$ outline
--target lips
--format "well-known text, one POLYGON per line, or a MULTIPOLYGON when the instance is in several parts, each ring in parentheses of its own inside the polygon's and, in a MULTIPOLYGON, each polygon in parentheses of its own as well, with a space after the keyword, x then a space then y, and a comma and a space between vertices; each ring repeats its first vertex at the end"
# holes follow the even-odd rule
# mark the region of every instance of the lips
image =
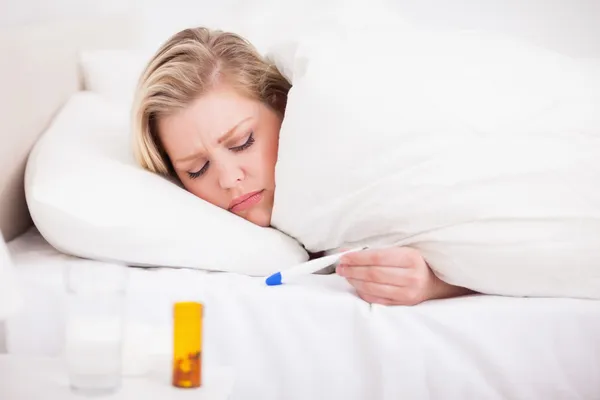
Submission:
POLYGON ((239 211, 243 211, 252 207, 261 201, 263 196, 263 190, 260 190, 243 195, 233 199, 229 205, 228 209, 233 212, 239 211))

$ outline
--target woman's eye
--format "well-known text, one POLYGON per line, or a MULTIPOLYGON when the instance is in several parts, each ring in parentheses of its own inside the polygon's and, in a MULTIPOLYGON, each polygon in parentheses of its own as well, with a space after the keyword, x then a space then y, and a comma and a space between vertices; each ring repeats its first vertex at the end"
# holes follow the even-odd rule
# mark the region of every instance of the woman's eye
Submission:
POLYGON ((202 167, 201 169, 195 172, 187 172, 188 176, 192 179, 198 178, 199 177, 205 173, 208 168, 209 164, 208 160, 202 167))
POLYGON ((236 151, 236 152, 245 150, 246 149, 251 146, 254 142, 253 132, 251 132, 248 138, 245 143, 239 146, 234 147, 230 148, 232 151, 236 151))
MULTIPOLYGON (((253 134, 253 132, 251 132, 247 139, 244 143, 238 146, 232 147, 229 149, 236 152, 242 151, 250 147, 255 141, 253 134)), ((204 174, 208 168, 210 163, 207 161, 200 170, 194 172, 190 171, 186 172, 191 179, 196 179, 204 174)))

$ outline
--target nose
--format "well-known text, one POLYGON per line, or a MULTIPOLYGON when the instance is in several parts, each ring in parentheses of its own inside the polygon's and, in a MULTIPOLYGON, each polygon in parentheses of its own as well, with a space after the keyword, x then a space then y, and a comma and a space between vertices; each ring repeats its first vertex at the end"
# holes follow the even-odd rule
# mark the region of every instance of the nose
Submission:
POLYGON ((230 189, 234 187, 240 183, 244 178, 244 174, 243 170, 240 165, 239 165, 232 160, 224 160, 217 164, 219 184, 223 189, 230 189))

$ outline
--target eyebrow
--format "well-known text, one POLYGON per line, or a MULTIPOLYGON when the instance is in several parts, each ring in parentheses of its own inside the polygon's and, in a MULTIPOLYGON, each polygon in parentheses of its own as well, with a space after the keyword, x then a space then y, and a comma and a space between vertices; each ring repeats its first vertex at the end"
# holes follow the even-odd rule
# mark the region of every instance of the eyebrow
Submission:
MULTIPOLYGON (((233 136, 242 124, 251 119, 251 117, 247 117, 240 121, 217 140, 219 144, 228 140, 233 136)), ((200 156, 202 152, 197 152, 181 158, 174 161, 174 163, 180 163, 188 161, 196 158, 200 156)))

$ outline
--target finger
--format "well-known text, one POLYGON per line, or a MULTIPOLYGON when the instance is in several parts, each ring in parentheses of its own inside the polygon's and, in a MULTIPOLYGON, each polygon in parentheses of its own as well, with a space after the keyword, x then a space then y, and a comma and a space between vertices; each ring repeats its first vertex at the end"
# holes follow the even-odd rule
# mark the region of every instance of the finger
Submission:
POLYGON ((415 273, 412 269, 392 267, 382 266, 358 266, 338 265, 336 268, 336 273, 341 276, 347 278, 391 285, 396 286, 406 286, 414 284, 415 273))
POLYGON ((366 266, 370 265, 395 267, 412 266, 419 255, 418 251, 414 249, 406 247, 388 247, 390 248, 376 249, 368 249, 350 253, 343 255, 340 259, 339 264, 355 266, 366 266))
POLYGON ((379 297, 359 292, 357 292, 358 296, 363 300, 369 303, 376 304, 387 305, 385 306, 397 305, 397 303, 393 300, 379 297))
POLYGON ((392 299, 376 296, 367 293, 357 292, 358 296, 365 301, 372 303, 380 304, 385 305, 408 306, 413 306, 417 305, 423 301, 422 299, 417 296, 409 294, 396 298, 392 299))
POLYGON ((396 286, 389 285, 360 280, 352 279, 347 279, 350 284, 355 288, 357 292, 380 298, 385 298, 391 300, 396 300, 400 293, 402 289, 396 286))
POLYGON ((397 305, 414 305, 418 304, 424 300, 419 290, 413 287, 401 287, 375 283, 362 281, 358 280, 348 279, 348 282, 356 289, 357 293, 374 297, 386 299, 391 301, 397 305))

